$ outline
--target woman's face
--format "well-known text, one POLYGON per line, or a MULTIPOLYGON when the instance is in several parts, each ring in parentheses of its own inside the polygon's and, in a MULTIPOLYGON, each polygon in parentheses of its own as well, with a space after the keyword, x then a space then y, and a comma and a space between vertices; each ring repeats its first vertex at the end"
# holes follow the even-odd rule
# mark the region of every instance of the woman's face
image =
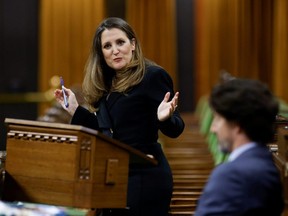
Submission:
POLYGON ((120 70, 126 66, 131 61, 133 52, 135 49, 135 40, 130 41, 126 35, 123 31, 117 28, 113 28, 111 29, 106 29, 102 32, 101 39, 101 43, 103 55, 106 62, 108 66, 115 70, 120 70))

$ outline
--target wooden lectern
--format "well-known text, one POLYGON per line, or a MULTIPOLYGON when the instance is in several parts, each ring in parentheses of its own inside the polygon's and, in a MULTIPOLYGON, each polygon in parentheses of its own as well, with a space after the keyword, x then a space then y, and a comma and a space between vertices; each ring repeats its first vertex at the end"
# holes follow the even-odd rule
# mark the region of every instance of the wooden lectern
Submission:
POLYGON ((127 187, 129 164, 134 163, 141 163, 150 165, 156 165, 157 161, 134 149, 125 144, 117 141, 102 134, 97 131, 81 126, 15 119, 7 119, 6 117, 5 122, 7 126, 7 140, 6 149, 7 153, 5 167, 5 179, 2 200, 7 201, 20 201, 72 207, 83 208, 126 208, 126 203, 127 187))

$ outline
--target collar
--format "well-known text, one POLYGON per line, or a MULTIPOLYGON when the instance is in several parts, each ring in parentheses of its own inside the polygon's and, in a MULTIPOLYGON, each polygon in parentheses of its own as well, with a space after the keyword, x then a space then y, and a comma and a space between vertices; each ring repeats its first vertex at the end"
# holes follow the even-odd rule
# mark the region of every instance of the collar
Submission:
POLYGON ((234 160, 242 154, 248 150, 254 147, 256 147, 257 144, 254 142, 249 142, 251 143, 247 143, 237 148, 233 151, 231 153, 228 158, 229 163, 230 162, 234 160))

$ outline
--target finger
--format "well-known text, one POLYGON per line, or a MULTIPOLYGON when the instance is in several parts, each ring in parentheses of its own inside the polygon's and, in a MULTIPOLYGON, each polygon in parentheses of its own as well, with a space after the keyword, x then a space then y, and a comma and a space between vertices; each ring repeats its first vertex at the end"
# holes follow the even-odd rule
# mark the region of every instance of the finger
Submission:
POLYGON ((69 96, 71 91, 71 90, 67 88, 64 86, 63 87, 63 88, 65 92, 66 95, 69 96))
POLYGON ((174 107, 177 106, 178 102, 179 92, 176 92, 176 93, 173 98, 172 101, 174 107))
POLYGON ((178 106, 178 102, 179 92, 176 92, 172 100, 173 112, 175 112, 178 106))
POLYGON ((54 92, 54 95, 56 99, 58 99, 62 98, 62 91, 58 89, 57 88, 54 92))
POLYGON ((62 90, 58 89, 57 88, 54 92, 54 95, 57 102, 60 103, 63 108, 64 108, 64 99, 62 90))
POLYGON ((166 102, 168 102, 170 97, 170 92, 167 92, 164 97, 163 101, 166 102))
POLYGON ((176 92, 173 98, 175 100, 178 102, 179 94, 179 92, 176 92))

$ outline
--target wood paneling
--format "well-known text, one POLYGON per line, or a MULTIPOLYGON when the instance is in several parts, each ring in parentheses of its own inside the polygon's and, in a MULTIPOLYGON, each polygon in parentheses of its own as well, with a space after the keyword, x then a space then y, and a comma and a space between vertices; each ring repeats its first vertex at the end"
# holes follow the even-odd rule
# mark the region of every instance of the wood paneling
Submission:
POLYGON ((286 89, 288 77, 288 47, 288 2, 284 0, 274 0, 274 8, 273 12, 274 16, 273 23, 273 65, 273 80, 274 92, 282 98, 288 101, 288 90, 286 89))
POLYGON ((64 77, 66 87, 77 84, 81 84, 84 76, 83 71, 92 43, 93 36, 97 26, 104 17, 105 13, 103 0, 87 0, 83 1, 75 0, 41 0, 40 17, 40 30, 39 61, 39 91, 45 91, 50 88, 49 80, 56 75, 64 77))
POLYGON ((288 3, 284 0, 222 0, 215 1, 205 0, 196 0, 196 8, 195 12, 196 18, 196 68, 196 98, 209 93, 213 85, 219 81, 219 76, 222 70, 225 70, 234 76, 261 80, 267 84, 275 93, 278 96, 285 100, 288 100, 288 91, 284 89, 288 76, 287 69, 288 49, 287 44, 288 3))
POLYGON ((126 19, 131 25, 134 29, 140 40, 145 56, 165 68, 172 78, 177 90, 176 61, 176 43, 175 4, 175 0, 126 0, 126 19))

